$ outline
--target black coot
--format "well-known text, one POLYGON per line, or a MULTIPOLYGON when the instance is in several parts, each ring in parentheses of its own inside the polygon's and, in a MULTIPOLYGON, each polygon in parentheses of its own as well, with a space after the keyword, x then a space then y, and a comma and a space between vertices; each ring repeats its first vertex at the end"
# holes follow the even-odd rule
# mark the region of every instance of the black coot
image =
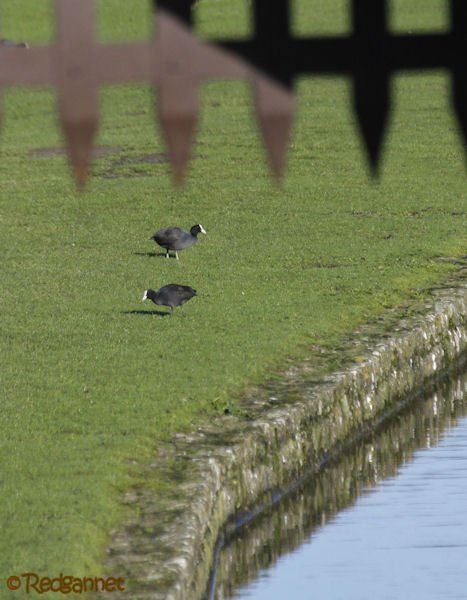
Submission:
POLYGON ((148 288, 144 293, 142 300, 143 301, 148 299, 158 305, 170 306, 172 312, 175 307, 182 305, 196 295, 196 291, 192 287, 176 284, 169 284, 162 287, 157 291, 148 288))
POLYGON ((166 257, 169 258, 171 251, 175 253, 175 258, 178 258, 177 251, 187 248, 196 243, 198 234, 201 233, 206 234, 205 230, 201 224, 197 224, 191 227, 190 231, 185 230, 178 227, 169 227, 158 230, 150 239, 154 240, 159 246, 166 249, 166 257))

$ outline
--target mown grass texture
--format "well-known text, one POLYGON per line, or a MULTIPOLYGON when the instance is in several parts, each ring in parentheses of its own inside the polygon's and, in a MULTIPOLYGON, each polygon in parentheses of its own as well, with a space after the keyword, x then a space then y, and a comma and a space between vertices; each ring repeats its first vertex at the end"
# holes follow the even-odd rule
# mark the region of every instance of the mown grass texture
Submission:
MULTIPOLYGON (((466 253, 466 176, 461 145, 450 108, 447 75, 436 73, 394 78, 394 107, 378 183, 370 180, 351 109, 350 86, 347 81, 323 77, 297 81, 298 111, 290 147, 288 173, 279 187, 270 180, 251 116, 251 98, 247 85, 239 82, 208 84, 201 90, 202 112, 188 180, 182 190, 173 189, 167 163, 152 161, 165 150, 153 121, 152 93, 147 86, 114 86, 101 91, 102 118, 97 144, 112 150, 96 161, 85 194, 76 193, 64 156, 42 157, 37 149, 61 147, 63 143, 56 125, 54 93, 46 89, 11 89, 5 94, 5 117, 0 139, 2 293, 0 297, 1 358, 1 436, 0 572, 3 576, 32 570, 52 577, 63 571, 78 576, 98 574, 108 533, 124 516, 120 494, 140 478, 130 465, 133 458, 141 462, 157 453, 157 442, 234 407, 243 390, 279 373, 287 361, 303 357, 313 343, 332 347, 360 324, 421 293, 422 289, 444 278, 453 267, 436 259, 441 255, 458 256, 466 253), (148 237, 159 227, 175 224, 188 227, 199 221, 209 232, 195 247, 180 253, 180 261, 163 259, 148 237), (174 282, 193 286, 200 294, 170 318, 151 313, 156 307, 140 303, 144 289, 174 282)), ((2 1, 2 36, 45 44, 52 34, 50 3, 36 0, 2 1)), ((147 38, 149 6, 144 0, 99 2, 99 35, 106 40, 147 38)), ((241 1, 200 0, 197 5, 198 29, 204 35, 245 33, 247 6, 241 1)), ((328 32, 346 21, 345 2, 296 2, 298 29, 328 32)), ((400 12, 394 22, 404 24, 404 9, 411 27, 429 28, 445 22, 439 2, 393 3, 400 12)))

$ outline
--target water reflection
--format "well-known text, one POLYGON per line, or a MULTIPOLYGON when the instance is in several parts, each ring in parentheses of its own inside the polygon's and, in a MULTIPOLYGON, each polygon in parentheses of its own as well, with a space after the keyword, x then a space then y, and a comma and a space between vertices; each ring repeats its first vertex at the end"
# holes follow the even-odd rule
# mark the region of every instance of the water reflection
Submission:
POLYGON ((252 600, 297 600, 315 598, 357 600, 385 598, 465 598, 467 591, 467 390, 467 373, 442 384, 427 398, 416 401, 375 436, 363 442, 337 464, 331 464, 319 475, 244 528, 222 548, 219 556, 215 587, 209 595, 217 600, 248 598, 252 600))

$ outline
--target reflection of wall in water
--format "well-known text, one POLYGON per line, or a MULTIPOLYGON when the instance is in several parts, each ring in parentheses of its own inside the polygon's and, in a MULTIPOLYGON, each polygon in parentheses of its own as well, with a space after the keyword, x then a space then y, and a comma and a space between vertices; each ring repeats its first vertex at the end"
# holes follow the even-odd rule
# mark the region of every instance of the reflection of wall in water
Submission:
POLYGON ((357 497, 365 492, 365 488, 373 486, 381 480, 395 475, 400 467, 411 459, 416 450, 436 445, 444 431, 455 426, 459 417, 467 415, 467 373, 439 385, 427 398, 418 400, 408 406, 378 433, 360 444, 349 453, 345 453, 339 462, 328 464, 324 470, 280 502, 276 507, 267 510, 253 522, 241 529, 221 551, 217 573, 215 599, 220 600, 233 594, 234 590, 257 576, 259 570, 271 566, 281 554, 291 551, 312 535, 314 530, 328 521, 340 510, 354 503, 357 497))

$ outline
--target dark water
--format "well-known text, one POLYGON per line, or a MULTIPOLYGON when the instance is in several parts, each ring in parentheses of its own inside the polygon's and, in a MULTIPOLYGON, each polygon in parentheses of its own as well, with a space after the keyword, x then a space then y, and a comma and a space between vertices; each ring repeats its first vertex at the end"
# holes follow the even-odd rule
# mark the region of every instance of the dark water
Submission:
POLYGON ((256 600, 396 600, 437 600, 446 598, 467 599, 467 373, 441 385, 427 398, 416 401, 373 438, 366 441, 337 464, 331 465, 320 475, 246 527, 222 548, 216 574, 216 587, 211 596, 217 600, 230 598, 256 600))

